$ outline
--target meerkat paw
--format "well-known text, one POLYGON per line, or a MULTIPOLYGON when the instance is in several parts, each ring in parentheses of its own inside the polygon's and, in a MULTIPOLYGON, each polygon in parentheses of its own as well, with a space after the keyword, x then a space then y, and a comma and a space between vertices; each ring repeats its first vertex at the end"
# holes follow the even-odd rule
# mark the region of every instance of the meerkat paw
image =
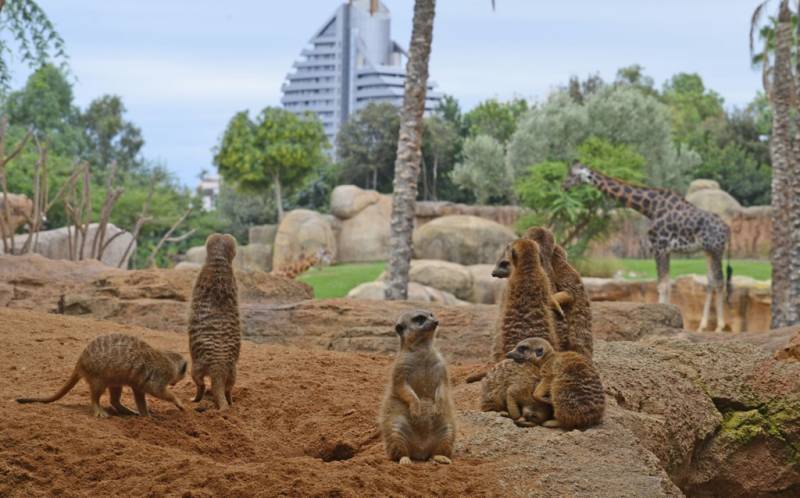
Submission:
POLYGON ((451 464, 452 460, 448 457, 443 455, 433 455, 431 459, 434 462, 440 464, 451 464))
POLYGON ((409 412, 412 417, 419 417, 422 413, 422 404, 419 400, 415 402, 410 404, 409 407, 409 412))
POLYGON ((109 415, 106 410, 101 407, 96 407, 94 408, 93 409, 93 416, 97 418, 107 418, 110 416, 109 415))
POLYGON ((523 417, 521 417, 513 422, 519 427, 535 427, 537 424, 534 422, 527 420, 523 417))
POLYGON ((561 426, 557 419, 551 419, 546 421, 541 424, 543 427, 552 428, 560 428, 561 426))
POLYGON ((501 412, 497 412, 499 416, 506 418, 510 418, 510 416, 509 412, 505 411, 499 411, 501 412))
POLYGON ((123 405, 119 405, 119 406, 114 407, 114 409, 117 415, 124 416, 136 416, 140 415, 138 413, 134 411, 129 409, 123 405))
POLYGON ((412 464, 412 460, 408 456, 404 456, 400 458, 398 463, 401 465, 408 465, 412 464))

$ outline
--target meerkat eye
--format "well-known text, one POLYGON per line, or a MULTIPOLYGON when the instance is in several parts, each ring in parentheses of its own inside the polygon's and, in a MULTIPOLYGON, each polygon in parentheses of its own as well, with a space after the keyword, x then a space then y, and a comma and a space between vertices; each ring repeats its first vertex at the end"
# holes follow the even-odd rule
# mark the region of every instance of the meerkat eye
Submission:
POLYGON ((413 322, 419 325, 423 324, 426 320, 427 319, 425 315, 418 315, 413 318, 413 322))
POLYGON ((395 327, 395 331, 398 335, 402 335, 405 329, 403 325, 401 324, 397 324, 395 327))
POLYGON ((501 268, 505 268, 509 266, 510 262, 506 260, 502 260, 499 265, 501 268))
POLYGON ((519 346, 518 348, 519 352, 524 353, 528 352, 529 350, 528 346, 519 346))
POLYGON ((541 358, 542 357, 544 353, 544 349, 542 348, 536 348, 535 353, 535 354, 537 358, 541 358))

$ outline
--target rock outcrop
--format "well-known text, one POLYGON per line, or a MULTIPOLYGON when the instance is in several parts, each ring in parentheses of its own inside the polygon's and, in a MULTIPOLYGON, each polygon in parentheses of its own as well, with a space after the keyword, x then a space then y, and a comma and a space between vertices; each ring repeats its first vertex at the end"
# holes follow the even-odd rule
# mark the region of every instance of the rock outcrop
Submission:
MULTIPOLYGON (((19 228, 27 223, 27 220, 33 216, 33 201, 25 195, 19 194, 7 194, 8 201, 9 221, 9 227, 3 226, 3 230, 0 233, 4 233, 8 236, 15 233, 19 228)), ((0 224, 4 224, 5 212, 4 196, 0 192, 0 224)))
POLYGON ((272 246, 274 243, 277 233, 278 225, 267 224, 267 225, 250 226, 248 233, 248 244, 260 244, 272 246))
MULTIPOLYGON (((131 258, 136 251, 135 241, 130 251, 123 261, 126 250, 132 239, 132 234, 109 223, 106 228, 105 241, 107 245, 100 260, 108 266, 127 268, 131 258)), ((38 235, 33 251, 49 259, 62 260, 79 259, 76 257, 70 258, 69 233, 67 227, 42 231, 38 235)), ((86 241, 84 248, 84 257, 88 259, 98 228, 98 224, 90 224, 87 230, 86 241)), ((27 234, 15 235, 15 248, 22 248, 28 238, 27 234)), ((80 254, 80 248, 83 243, 83 239, 80 233, 76 233, 72 230, 77 254, 80 254)), ((2 247, 0 247, 0 254, 2 254, 2 247)))
MULTIPOLYGON (((413 302, 422 303, 437 303, 450 305, 467 304, 449 292, 414 282, 410 282, 408 290, 408 300, 413 302)), ((347 299, 368 300, 385 300, 385 292, 386 286, 384 281, 379 281, 363 283, 350 290, 347 295, 347 299)))
POLYGON ((388 256, 389 246, 391 207, 391 197, 387 195, 382 195, 375 191, 361 189, 353 185, 342 185, 335 188, 331 195, 331 213, 340 220, 340 226, 337 234, 338 256, 339 261, 346 262, 364 262, 385 260, 388 256))
POLYGON ((297 209, 287 213, 278 228, 275 239, 273 251, 273 268, 280 268, 287 264, 297 260, 300 254, 311 256, 322 250, 327 250, 330 255, 332 261, 337 261, 337 246, 333 231, 330 225, 322 215, 314 211, 303 209, 297 209))
POLYGON ((487 264, 492 264, 496 262, 498 256, 505 246, 516 237, 513 231, 506 227, 495 222, 473 216, 455 215, 438 218, 415 229, 413 234, 414 254, 415 259, 439 259, 464 265, 487 264))
MULTIPOLYGON (((250 244, 238 247, 236 256, 233 263, 235 269, 242 271, 258 271, 269 272, 272 268, 272 246, 258 243, 250 243, 250 244)), ((184 261, 175 266, 177 269, 179 265, 183 269, 202 266, 205 262, 206 256, 206 250, 205 246, 196 246, 187 250, 184 261)))

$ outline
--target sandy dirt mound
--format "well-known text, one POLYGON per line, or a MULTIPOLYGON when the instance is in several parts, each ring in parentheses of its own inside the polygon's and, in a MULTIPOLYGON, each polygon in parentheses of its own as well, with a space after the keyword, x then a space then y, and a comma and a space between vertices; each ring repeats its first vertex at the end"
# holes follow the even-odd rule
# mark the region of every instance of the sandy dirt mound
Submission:
MULTIPOLYGON (((213 410, 180 412, 170 404, 149 399, 154 418, 118 417, 98 421, 88 415, 88 391, 83 382, 59 402, 47 405, 18 405, 15 396, 54 392, 67 377, 79 352, 93 336, 120 330, 143 338, 155 346, 188 353, 184 336, 78 318, 5 309, 0 311, 0 359, 5 375, 0 378, 0 391, 5 399, 0 403, 0 496, 93 496, 123 494, 135 496, 522 496, 559 496, 589 493, 593 496, 676 496, 680 494, 658 464, 657 457, 639 445, 633 435, 613 420, 589 431, 567 433, 540 428, 524 430, 493 414, 476 413, 478 386, 461 384, 467 369, 454 367, 460 427, 454 465, 446 467, 424 462, 404 469, 385 459, 374 421, 391 360, 388 356, 317 351, 245 342, 231 411, 223 415, 213 410), (603 461, 601 470, 592 466, 603 461)), ((190 380, 177 385, 178 395, 187 401, 194 393, 190 380)), ((135 405, 126 391, 123 403, 135 405)))

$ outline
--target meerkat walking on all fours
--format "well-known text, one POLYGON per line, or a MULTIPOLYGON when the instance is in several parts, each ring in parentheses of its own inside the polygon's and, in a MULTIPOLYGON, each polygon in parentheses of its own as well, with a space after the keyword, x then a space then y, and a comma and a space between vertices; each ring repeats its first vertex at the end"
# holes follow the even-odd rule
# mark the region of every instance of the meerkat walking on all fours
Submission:
POLYGON ((236 251, 236 241, 231 235, 211 234, 206 241, 206 261, 200 272, 194 285, 189 322, 189 343, 192 361, 191 376, 197 387, 195 402, 202 400, 205 392, 205 376, 211 377, 211 392, 219 410, 226 410, 232 402, 232 391, 236 378, 236 369, 241 347, 241 330, 236 281, 232 264, 236 251))
POLYGON ((179 353, 156 350, 140 339, 125 334, 113 334, 99 337, 90 342, 81 354, 71 376, 60 390, 50 397, 16 399, 20 403, 49 403, 61 399, 83 378, 89 384, 93 416, 104 418, 109 416, 106 410, 100 406, 99 401, 106 388, 110 391, 111 404, 118 415, 137 415, 121 403, 120 399, 123 386, 130 386, 133 390, 138 410, 140 416, 149 416, 145 393, 173 403, 183 411, 183 406, 168 387, 182 380, 186 373, 187 363, 179 353))
POLYGON ((540 259, 539 247, 536 242, 524 239, 513 241, 509 249, 511 270, 503 304, 501 310, 501 324, 496 334, 493 352, 493 358, 495 362, 503 361, 506 353, 511 350, 522 340, 531 337, 541 337, 555 344, 557 340, 553 308, 560 311, 560 306, 553 296, 549 280, 540 259))
POLYGON ((553 234, 550 230, 540 227, 532 227, 525 232, 524 238, 535 241, 539 244, 543 266, 554 288, 556 300, 566 308, 565 315, 556 321, 556 331, 559 338, 558 351, 574 351, 592 358, 593 348, 592 318, 590 303, 579 272, 568 263, 566 251, 562 247, 556 244, 553 234))
POLYGON ((560 427, 566 429, 583 429, 597 424, 602 421, 605 408, 605 400, 602 382, 591 360, 581 354, 572 351, 556 352, 548 342, 540 339, 535 339, 532 343, 535 364, 539 367, 540 380, 534 391, 533 397, 538 401, 549 403, 553 405, 554 419, 541 424, 547 427, 560 427))
POLYGON ((451 463, 455 434, 455 410, 451 396, 449 379, 445 361, 433 344, 438 323, 433 314, 427 311, 405 312, 396 322, 395 329, 400 338, 400 349, 393 367, 390 383, 381 407, 379 424, 384 445, 389 458, 402 464, 409 464, 413 460, 432 460, 438 463, 451 463))
POLYGON ((505 413, 518 425, 525 426, 540 424, 552 417, 552 410, 549 404, 538 401, 533 398, 533 392, 538 380, 538 369, 534 363, 533 350, 532 344, 541 339, 525 339, 517 344, 515 348, 507 353, 507 359, 496 364, 488 373, 482 382, 481 401, 481 410, 505 413))

